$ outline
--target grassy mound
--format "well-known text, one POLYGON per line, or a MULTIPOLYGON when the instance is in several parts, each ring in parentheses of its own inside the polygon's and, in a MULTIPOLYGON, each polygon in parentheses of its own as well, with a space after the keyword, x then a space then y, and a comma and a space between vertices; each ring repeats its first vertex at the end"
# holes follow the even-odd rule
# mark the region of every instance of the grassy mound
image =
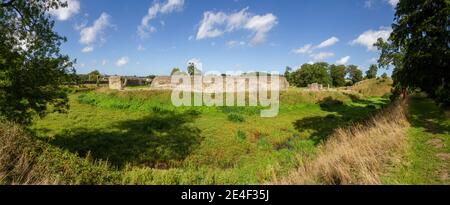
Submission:
POLYGON ((388 78, 389 79, 378 78, 380 79, 370 79, 362 81, 358 83, 349 88, 353 91, 359 93, 364 96, 370 97, 375 96, 383 96, 387 95, 391 92, 392 86, 393 81, 392 80, 388 78))

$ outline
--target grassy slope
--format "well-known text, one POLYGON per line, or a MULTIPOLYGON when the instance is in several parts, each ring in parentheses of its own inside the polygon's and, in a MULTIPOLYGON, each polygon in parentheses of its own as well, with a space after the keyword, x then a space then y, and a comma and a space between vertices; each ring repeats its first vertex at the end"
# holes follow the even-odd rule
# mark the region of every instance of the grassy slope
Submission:
POLYGON ((432 100, 420 96, 416 96, 411 98, 410 109, 410 119, 411 127, 408 131, 408 147, 405 156, 402 160, 400 165, 394 168, 389 175, 385 176, 385 184, 449 184, 450 160, 450 119, 443 111, 438 108, 432 100))
MULTIPOLYGON (((177 153, 179 142, 174 142, 173 147, 160 147, 155 151, 147 143, 158 144, 160 139, 148 134, 154 131, 152 125, 156 121, 151 117, 159 114, 152 111, 156 107, 164 110, 172 108, 168 101, 168 93, 143 91, 113 93, 93 92, 82 98, 82 104, 78 100, 78 95, 71 95, 71 111, 67 114, 52 114, 41 120, 37 120, 34 127, 41 139, 47 140, 51 144, 73 152, 78 152, 82 157, 90 151, 93 158, 99 160, 108 160, 123 171, 123 183, 158 184, 254 184, 269 181, 273 175, 284 175, 296 165, 298 157, 307 157, 315 152, 316 146, 336 128, 364 118, 385 103, 379 98, 372 98, 368 100, 356 100, 340 93, 308 93, 294 91, 282 93, 282 105, 279 116, 275 118, 261 119, 252 108, 232 109, 210 108, 197 108, 202 113, 190 124, 201 130, 202 143, 190 153, 174 160, 164 158, 164 156, 175 156, 173 152, 177 153), (323 107, 313 103, 328 96, 346 101, 343 105, 323 107), (237 113, 245 117, 245 122, 239 123, 230 121, 227 117, 229 113, 237 113), (145 168, 149 165, 160 169, 145 168)), ((163 132, 175 132, 171 129, 163 132)))
POLYGON ((381 78, 377 79, 372 79, 364 80, 350 87, 350 90, 361 94, 365 96, 382 96, 388 93, 390 93, 392 86, 393 81, 390 79, 386 79, 381 78))

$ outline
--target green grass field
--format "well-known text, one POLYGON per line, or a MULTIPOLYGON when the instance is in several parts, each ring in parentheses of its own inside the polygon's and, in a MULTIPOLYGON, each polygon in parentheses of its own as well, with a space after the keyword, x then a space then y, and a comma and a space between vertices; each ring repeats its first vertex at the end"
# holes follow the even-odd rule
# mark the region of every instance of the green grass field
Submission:
POLYGON ((405 153, 398 166, 394 167, 389 175, 385 179, 386 183, 391 184, 450 184, 449 176, 450 172, 450 117, 443 110, 439 109, 433 101, 423 96, 418 95, 412 97, 409 107, 409 115, 411 126, 408 131, 407 137, 408 143, 405 153))
POLYGON ((386 104, 388 100, 378 97, 365 98, 338 92, 307 92, 294 89, 281 93, 280 114, 274 118, 260 118, 259 113, 261 107, 187 107, 175 108, 170 101, 170 91, 133 91, 121 92, 101 90, 71 94, 70 99, 70 111, 65 114, 53 113, 42 119, 36 119, 32 129, 40 139, 64 150, 97 160, 107 160, 114 170, 118 170, 122 175, 120 183, 129 184, 258 184, 268 182, 275 176, 283 176, 298 165, 302 158, 313 157, 317 147, 335 128, 350 125, 354 122, 363 120, 386 104))

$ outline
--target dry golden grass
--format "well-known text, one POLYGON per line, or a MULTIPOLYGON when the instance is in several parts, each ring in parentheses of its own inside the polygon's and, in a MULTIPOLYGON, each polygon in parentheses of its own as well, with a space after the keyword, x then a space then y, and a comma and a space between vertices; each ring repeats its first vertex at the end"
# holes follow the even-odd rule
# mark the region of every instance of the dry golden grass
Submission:
POLYGON ((385 109, 362 124, 358 124, 350 127, 336 130, 327 142, 319 148, 319 151, 315 158, 305 161, 302 166, 288 176, 280 179, 274 179, 274 184, 382 184, 380 177, 388 164, 394 162, 401 155, 401 151, 406 145, 406 129, 409 125, 405 113, 406 102, 398 102, 385 109))
POLYGON ((354 91, 352 92, 358 93, 364 96, 382 96, 391 92, 393 81, 389 78, 385 79, 381 78, 379 79, 370 79, 361 81, 350 87, 349 86, 349 90, 354 91))
POLYGON ((37 151, 32 148, 34 144, 30 138, 26 137, 27 136, 24 132, 21 127, 12 123, 2 123, 0 129, 0 183, 2 184, 6 183, 11 184, 57 184, 57 180, 53 178, 37 164, 33 153, 37 151))

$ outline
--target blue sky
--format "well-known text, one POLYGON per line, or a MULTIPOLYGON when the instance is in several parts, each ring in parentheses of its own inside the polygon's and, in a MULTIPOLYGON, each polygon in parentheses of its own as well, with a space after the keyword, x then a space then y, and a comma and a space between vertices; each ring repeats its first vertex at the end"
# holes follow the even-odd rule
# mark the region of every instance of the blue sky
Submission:
MULTIPOLYGON (((218 71, 222 72, 235 70, 248 71, 254 70, 283 72, 286 66, 297 68, 304 63, 322 61, 331 63, 352 64, 358 65, 364 71, 378 56, 377 50, 370 46, 378 37, 387 38, 391 32, 390 27, 394 17, 394 7, 396 0, 238 0, 136 0, 129 1, 108 0, 68 0, 69 8, 49 12, 56 21, 55 28, 61 35, 66 36, 68 40, 62 47, 62 51, 78 61, 76 67, 78 73, 86 73, 96 69, 105 74, 134 75, 167 75, 173 67, 185 68, 189 60, 202 67, 204 71, 218 71)), ((380 73, 387 72, 381 69, 380 73)))

